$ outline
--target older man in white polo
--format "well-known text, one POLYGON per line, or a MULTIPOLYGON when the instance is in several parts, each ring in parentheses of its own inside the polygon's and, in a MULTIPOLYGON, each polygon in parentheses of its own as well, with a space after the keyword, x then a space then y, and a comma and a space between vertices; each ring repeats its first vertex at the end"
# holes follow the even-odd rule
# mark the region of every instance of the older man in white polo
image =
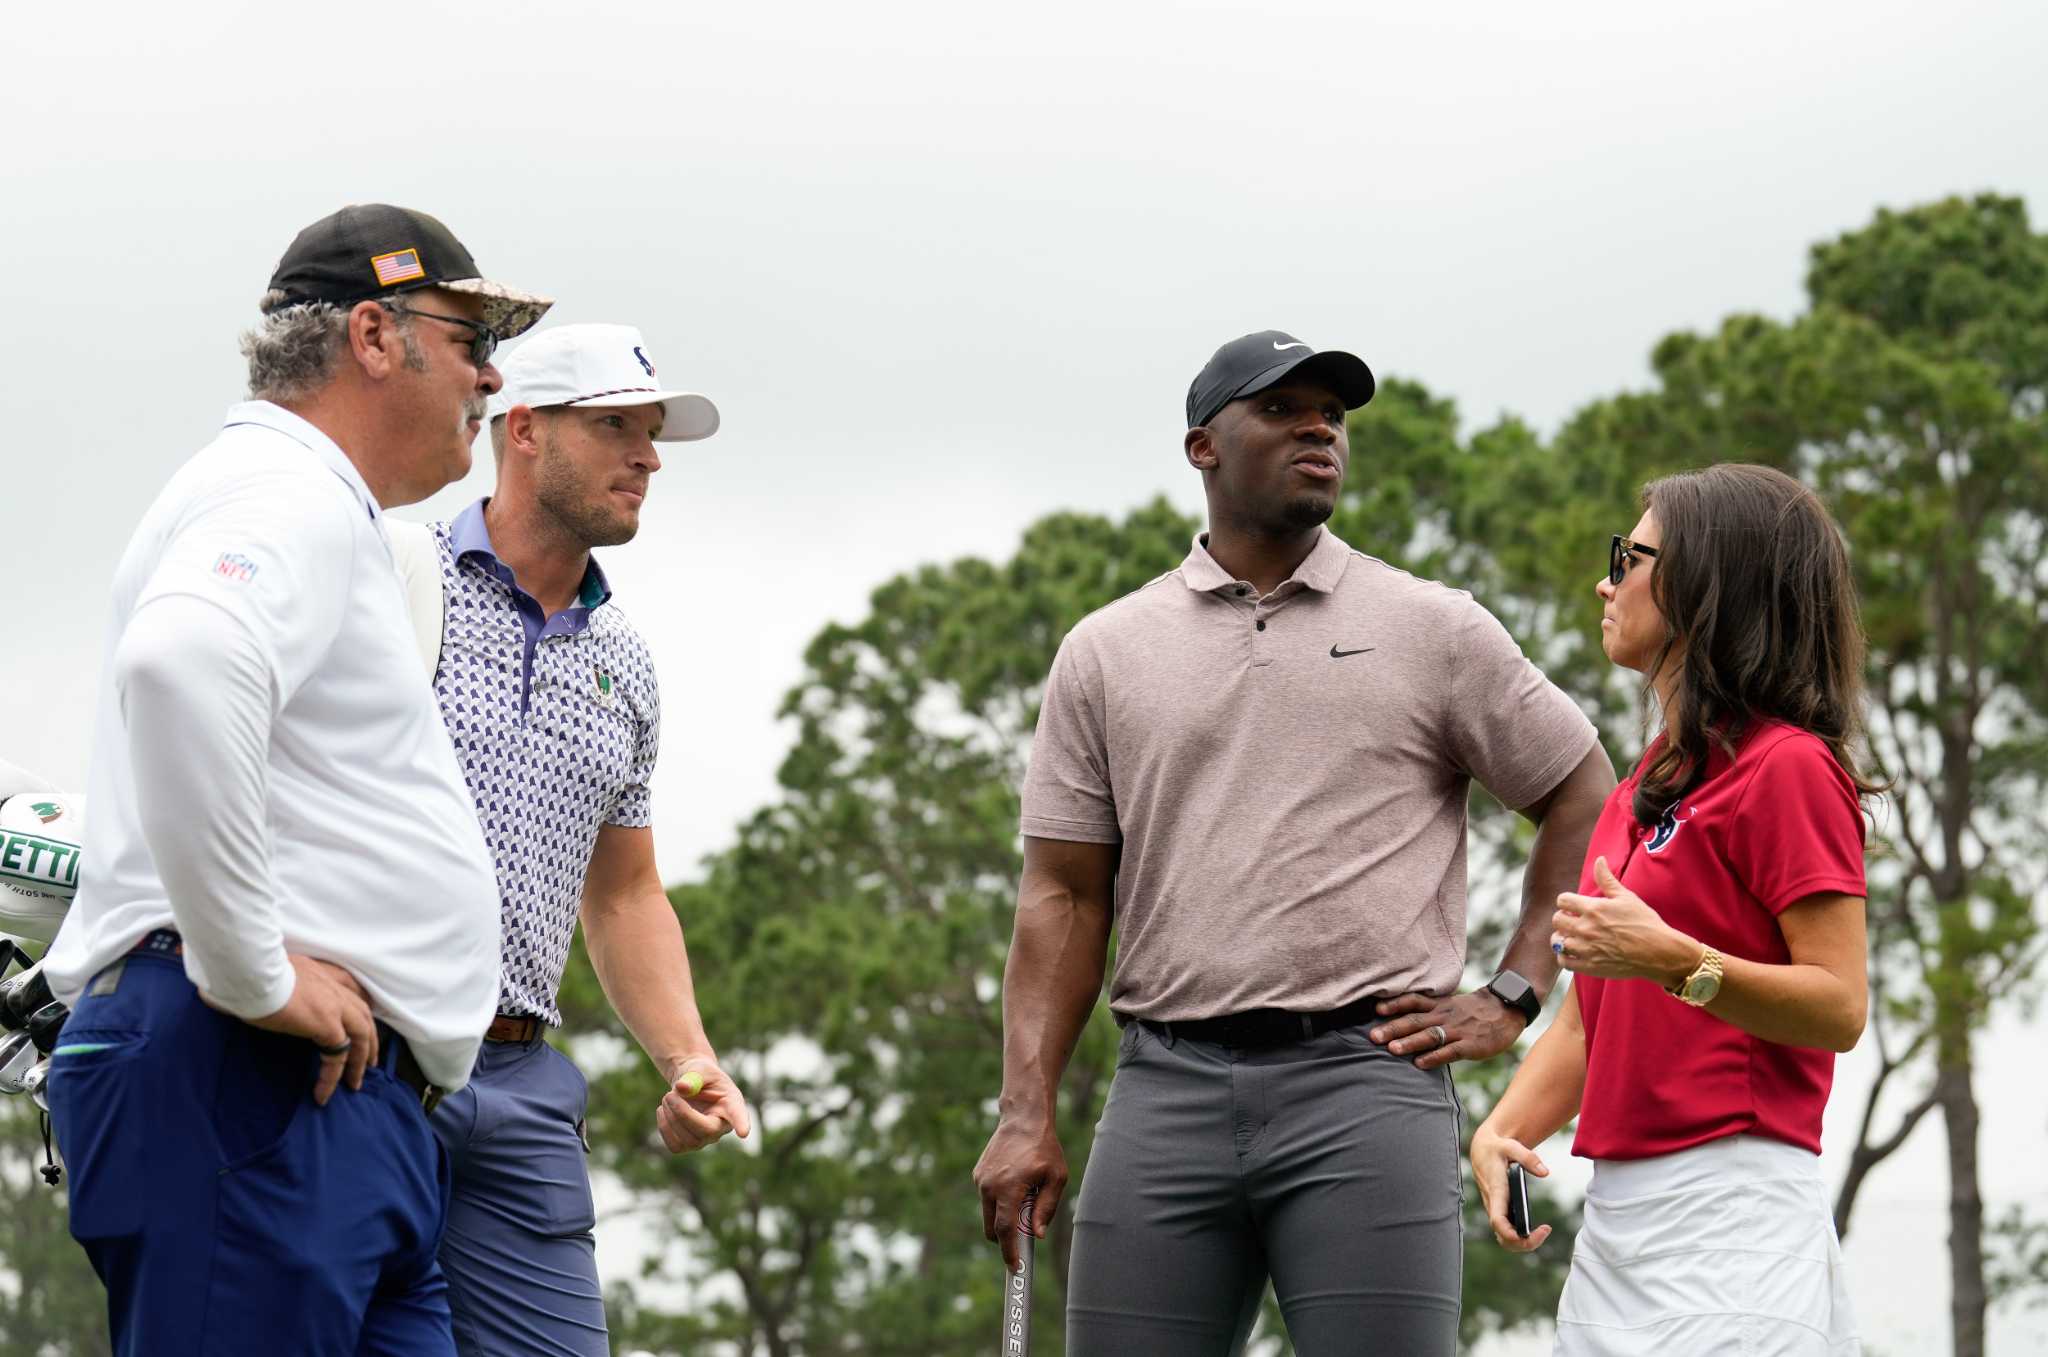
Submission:
POLYGON ((504 363, 505 387, 490 403, 497 490, 447 522, 396 537, 419 635, 442 711, 497 866, 504 940, 497 1011, 467 1088, 443 1102, 433 1122, 450 1154, 456 1185, 440 1259, 449 1280, 459 1350, 488 1357, 609 1352, 594 1253, 594 1217, 583 1129, 587 1087, 581 1073, 543 1039, 562 1020, 556 997, 579 915, 588 952, 607 996, 670 1087, 654 1112, 657 1130, 671 1153, 694 1150, 750 1125, 744 1098, 720 1066, 697 1010, 683 934, 655 866, 649 790, 661 727, 655 665, 590 551, 632 539, 664 445, 710 437, 720 416, 705 396, 664 387, 642 334, 625 325, 573 324, 537 333, 504 363))
POLYGON ((91 762, 92 864, 45 964, 56 997, 72 1006, 46 1086, 57 1138, 71 1172, 70 1225, 107 1287, 114 1350, 123 1354, 445 1354, 452 1350, 446 1292, 434 1255, 446 1208, 447 1177, 426 1116, 437 1096, 467 1079, 491 1005, 498 954, 491 861, 444 731, 419 685, 384 525, 386 508, 418 501, 463 475, 498 372, 490 360, 498 340, 533 325, 550 303, 482 279, 467 249, 434 217, 394 206, 345 207, 299 233, 272 275, 259 328, 244 336, 251 399, 230 409, 221 433, 173 475, 141 520, 115 572, 91 762))

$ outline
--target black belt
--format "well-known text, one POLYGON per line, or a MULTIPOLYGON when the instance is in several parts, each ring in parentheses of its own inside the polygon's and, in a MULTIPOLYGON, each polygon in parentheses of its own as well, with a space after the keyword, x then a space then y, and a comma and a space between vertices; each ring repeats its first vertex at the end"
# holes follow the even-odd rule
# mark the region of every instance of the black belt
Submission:
POLYGON ((1276 1009, 1258 1009, 1210 1018, 1169 1022, 1136 1018, 1141 1025, 1170 1040, 1190 1039, 1243 1048, 1264 1047, 1304 1040, 1338 1028, 1362 1025, 1376 1018, 1376 998, 1367 997, 1328 1011, 1305 1013, 1276 1009))
POLYGON ((379 1022, 377 1026, 381 1063, 396 1080, 419 1096, 423 1113, 430 1116, 446 1091, 432 1084, 419 1067, 408 1042, 385 1023, 379 1022))
POLYGON ((182 936, 175 930, 167 928, 158 928, 145 935, 131 947, 130 953, 178 957, 182 957, 182 936))

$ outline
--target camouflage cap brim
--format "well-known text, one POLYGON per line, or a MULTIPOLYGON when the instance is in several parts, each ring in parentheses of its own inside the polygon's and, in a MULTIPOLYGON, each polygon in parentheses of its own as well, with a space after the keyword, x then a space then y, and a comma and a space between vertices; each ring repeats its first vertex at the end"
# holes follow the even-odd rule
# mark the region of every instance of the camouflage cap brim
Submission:
POLYGON ((537 323, 555 303, 552 298, 521 292, 481 278, 441 281, 435 285, 447 290, 481 297, 484 301, 484 319, 502 341, 523 333, 537 323))

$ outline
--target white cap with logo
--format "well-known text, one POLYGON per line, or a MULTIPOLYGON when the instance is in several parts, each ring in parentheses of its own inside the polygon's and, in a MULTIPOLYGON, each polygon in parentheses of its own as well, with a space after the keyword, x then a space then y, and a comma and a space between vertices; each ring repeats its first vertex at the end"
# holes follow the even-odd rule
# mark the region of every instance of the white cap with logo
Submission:
POLYGON ((664 421, 656 442, 694 441, 711 436, 720 427, 718 408, 702 394, 662 389, 639 329, 625 325, 585 323, 563 325, 536 332, 499 364, 505 386, 490 398, 489 415, 494 419, 519 404, 531 407, 619 407, 661 403, 664 421))

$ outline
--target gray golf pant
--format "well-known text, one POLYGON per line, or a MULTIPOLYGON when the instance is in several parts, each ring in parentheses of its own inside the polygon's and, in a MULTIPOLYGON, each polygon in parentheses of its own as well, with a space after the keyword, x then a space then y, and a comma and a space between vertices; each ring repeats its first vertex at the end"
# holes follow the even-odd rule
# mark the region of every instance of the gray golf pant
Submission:
POLYGON ((442 1100, 429 1121, 447 1151, 453 1189, 438 1257, 447 1282, 456 1351, 462 1357, 607 1357, 611 1351, 595 1255, 593 1198, 581 1135, 588 1090, 584 1078, 571 1062, 537 1036, 528 1042, 484 1042, 467 1086, 442 1100))
POLYGON ((1298 1356, 1450 1357, 1456 1350, 1462 1271, 1458 1110, 1448 1069, 1425 1071, 1371 1043, 1364 1027, 1345 1028, 1279 1046, 1245 1049, 1165 1035, 1133 1022, 1124 1029, 1116 1073, 1076 1204, 1068 1297, 1069 1357, 1229 1357, 1243 1349, 1269 1275, 1298 1356))

